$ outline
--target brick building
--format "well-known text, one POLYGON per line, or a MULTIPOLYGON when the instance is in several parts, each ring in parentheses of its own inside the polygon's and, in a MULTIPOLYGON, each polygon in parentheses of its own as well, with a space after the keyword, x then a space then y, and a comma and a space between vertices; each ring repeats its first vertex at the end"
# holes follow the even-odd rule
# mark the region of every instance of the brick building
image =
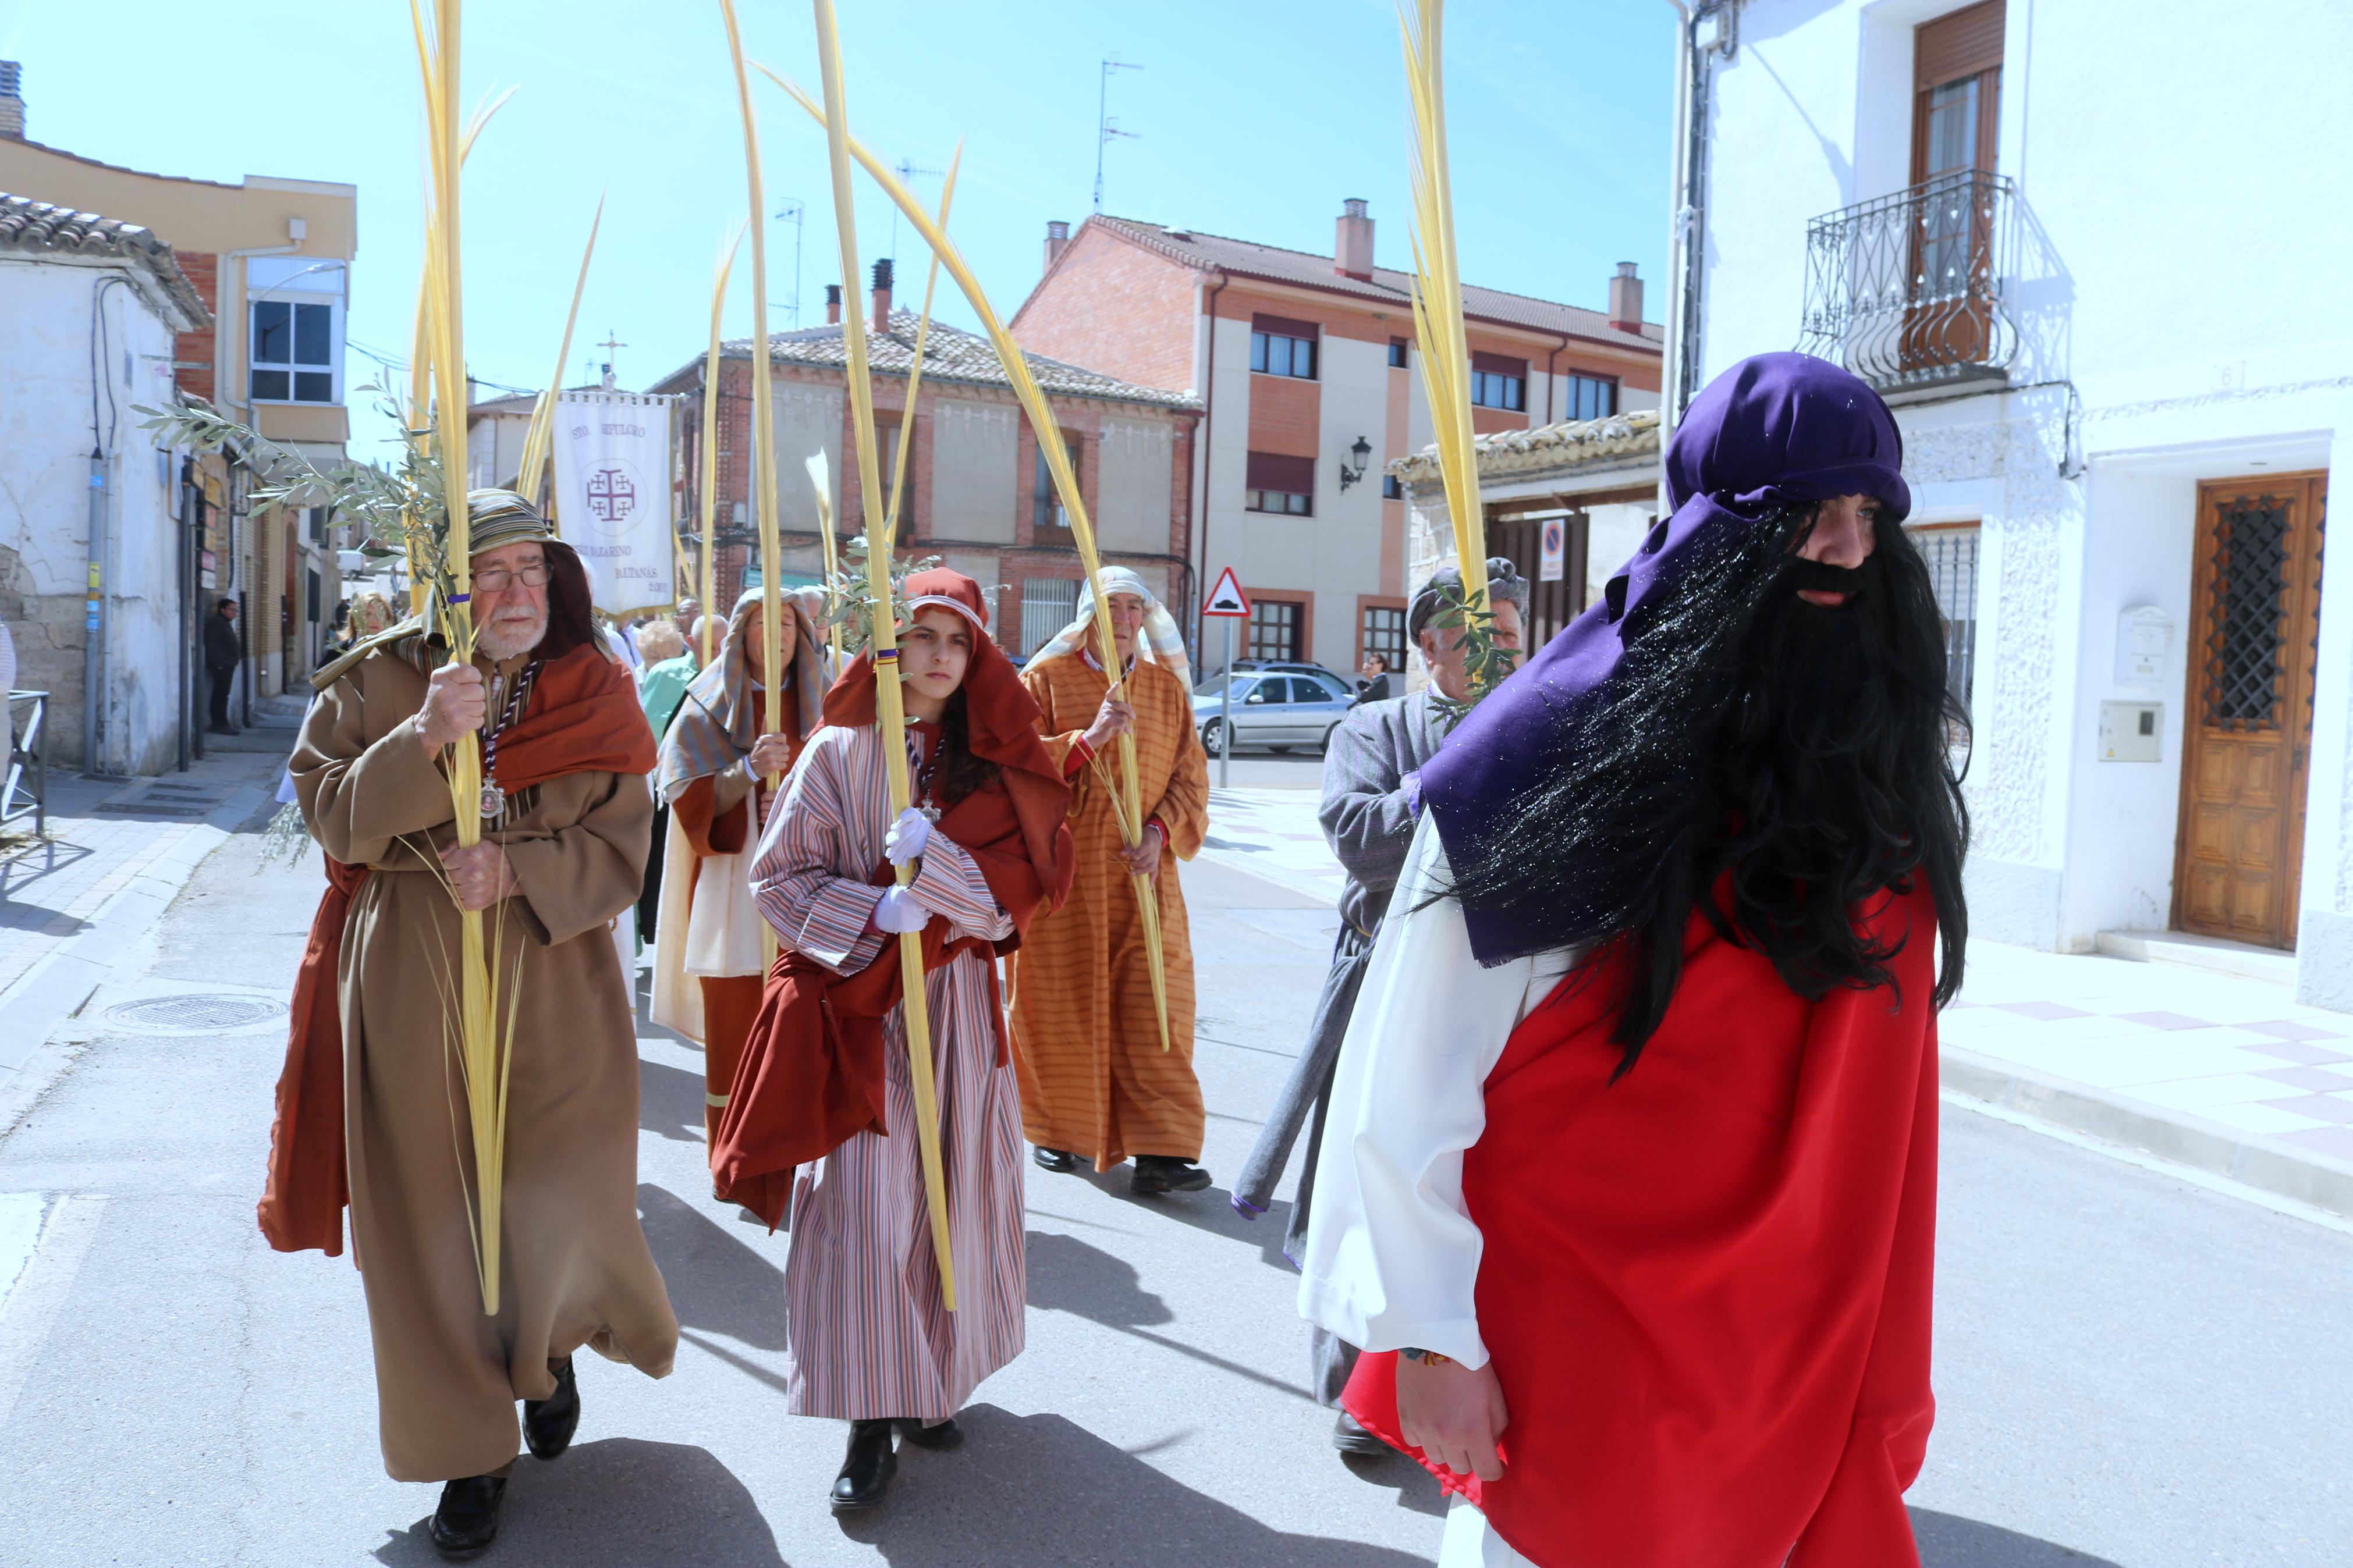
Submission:
MULTIPOLYGON (((992 631, 1009 650, 1024 657, 1071 619, 1082 574, 1075 547, 1033 435, 987 339, 934 321, 929 329, 901 516, 900 546, 974 576, 992 596, 992 631)), ((1198 405, 1188 393, 1107 376, 1032 353, 1028 361, 1070 447, 1103 560, 1133 568, 1173 605, 1188 605, 1198 591, 1190 574, 1189 525, 1198 405)), ((866 527, 856 476, 838 290, 830 290, 828 325, 772 335, 770 349, 785 581, 814 582, 821 565, 816 494, 805 464, 821 451, 828 464, 839 538, 847 540, 866 527)), ((723 343, 718 406, 718 604, 730 604, 758 557, 751 485, 752 342, 744 338, 723 343)), ((877 262, 869 345, 886 501, 910 374, 917 315, 892 308, 890 261, 877 262)), ((699 523, 704 356, 699 355, 647 390, 681 395, 673 426, 678 516, 691 539, 699 523)))
MULTIPOLYGON (((1433 439, 1413 349, 1410 275, 1374 266, 1374 222, 1362 201, 1348 200, 1336 224, 1335 256, 1321 256, 1101 215, 1080 225, 1049 224, 1044 276, 1010 323, 1024 348, 1199 400, 1203 435, 1195 447, 1190 574, 1199 584, 1231 564, 1254 603, 1247 653, 1354 668, 1369 650, 1401 656, 1408 580, 1408 505, 1385 468, 1433 439)), ((1502 433, 1657 405, 1662 330, 1641 320, 1641 284, 1627 263, 1609 282, 1609 310, 1596 310, 1467 286, 1463 289, 1480 434, 1502 433)), ((1183 606, 1191 630, 1198 598, 1183 606)))

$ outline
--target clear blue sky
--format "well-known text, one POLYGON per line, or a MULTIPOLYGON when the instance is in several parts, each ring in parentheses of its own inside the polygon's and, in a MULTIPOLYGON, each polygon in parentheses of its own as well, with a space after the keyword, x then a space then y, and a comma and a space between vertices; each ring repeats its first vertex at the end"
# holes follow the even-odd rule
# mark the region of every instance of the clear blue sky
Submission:
MULTIPOLYGON (((852 127, 888 160, 943 169, 962 136, 965 160, 951 227, 1000 312, 1008 316, 1038 277, 1044 223, 1091 210, 1100 58, 1112 51, 1145 67, 1112 80, 1112 114, 1140 138, 1107 149, 1106 212, 1329 254, 1340 200, 1369 199, 1383 266, 1410 266, 1404 100, 1396 12, 1385 0, 839 0, 852 127)), ((467 5, 463 100, 520 83, 468 164, 465 229, 468 356, 479 378, 534 389, 547 379, 586 226, 601 187, 610 197, 565 380, 581 380, 592 342, 617 334, 620 384, 641 387, 702 352, 713 253, 747 200, 734 94, 716 0, 475 0, 467 5)), ((32 139, 139 170, 234 181, 247 173, 353 183, 360 195, 350 339, 406 356, 421 231, 417 79, 406 7, 397 0, 253 1, 208 11, 152 0, 0 0, 0 58, 22 61, 32 139)), ((1659 317, 1666 237, 1673 12, 1655 0, 1460 0, 1449 14, 1447 83, 1459 238, 1468 281, 1599 308, 1616 261, 1637 260, 1659 317)), ((808 204, 801 265, 802 321, 822 321, 822 289, 839 276, 822 137, 779 91, 757 86, 768 210, 795 196, 808 204)), ((750 55, 816 89, 812 12, 804 0, 740 0, 750 55)), ((864 262, 892 251, 890 205, 860 178, 857 236, 864 262)), ((769 224, 771 303, 793 293, 793 226, 769 224)), ((921 246, 901 226, 902 300, 920 289, 921 246)), ((377 456, 384 427, 354 398, 355 453, 377 456)), ((727 318, 731 336, 751 330, 749 295, 740 268, 727 318)), ((941 320, 974 324, 944 279, 941 320)), ((354 353, 352 386, 373 368, 354 353)))

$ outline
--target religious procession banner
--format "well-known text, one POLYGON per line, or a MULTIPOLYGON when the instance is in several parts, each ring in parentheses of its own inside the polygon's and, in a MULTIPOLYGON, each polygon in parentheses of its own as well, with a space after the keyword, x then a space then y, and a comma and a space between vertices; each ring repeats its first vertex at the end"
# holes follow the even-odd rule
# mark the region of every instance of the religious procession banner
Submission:
POLYGON ((596 609, 614 616, 671 606, 679 596, 672 537, 672 488, 670 482, 671 398, 612 391, 564 391, 557 399, 553 422, 554 520, 561 538, 577 552, 587 570, 596 609))

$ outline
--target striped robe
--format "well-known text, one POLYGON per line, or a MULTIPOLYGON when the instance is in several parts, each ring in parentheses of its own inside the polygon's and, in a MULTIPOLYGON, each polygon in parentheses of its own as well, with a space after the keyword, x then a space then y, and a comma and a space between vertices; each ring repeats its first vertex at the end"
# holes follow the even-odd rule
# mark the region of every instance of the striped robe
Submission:
MULTIPOLYGON (((888 1138, 860 1132, 795 1179, 786 1277, 786 1406, 794 1414, 855 1419, 950 1416, 981 1381, 1023 1350, 1026 1283, 1020 1107, 1013 1071, 997 1064, 1000 1021, 994 957, 966 952, 927 975, 927 994, 958 1311, 947 1312, 942 1300, 923 1187, 902 1008, 885 1016, 888 1138)), ((810 740, 765 830, 751 874, 755 900, 784 942, 840 973, 859 972, 892 939, 867 929, 881 889, 869 884, 891 817, 875 727, 825 727, 810 740)), ((1014 929, 970 858, 934 833, 913 888, 961 935, 1001 940, 1014 929)))

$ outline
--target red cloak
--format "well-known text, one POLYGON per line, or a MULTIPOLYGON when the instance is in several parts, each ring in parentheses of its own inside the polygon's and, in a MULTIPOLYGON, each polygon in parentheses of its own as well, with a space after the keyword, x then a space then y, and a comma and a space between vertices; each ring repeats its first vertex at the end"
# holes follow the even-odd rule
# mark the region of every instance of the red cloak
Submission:
MULTIPOLYGON (((1792 993, 1757 951, 1728 942, 1694 914, 1680 989, 1633 1071, 1611 1085, 1620 1049, 1609 1038, 1622 971, 1571 977, 1515 1029, 1485 1086, 1486 1126, 1463 1160, 1463 1198, 1484 1240, 1476 1293, 1478 1321, 1507 1405, 1504 1478, 1492 1483, 1432 1472, 1482 1510, 1496 1533, 1541 1568, 1892 1568, 1918 1562, 1901 1494, 1919 1471, 1933 1415, 1929 1365, 1937 1123, 1933 901, 1918 889, 1889 899, 1860 922, 1902 949, 1888 965, 1897 990, 1839 990, 1812 1004, 1792 993)), ((1366 1354, 1349 1382, 1344 1404, 1364 1425, 1398 1447, 1394 1354, 1366 1354)))
MULTIPOLYGON (((771 968, 758 1014, 737 1069, 710 1154, 716 1194, 751 1209, 774 1228, 782 1221, 796 1166, 821 1158, 861 1131, 886 1136, 883 1019, 903 994, 899 942, 887 940, 866 968, 841 975, 786 946, 771 968)), ((1075 862, 1068 826, 1069 790, 1039 736, 1039 711, 1008 660, 987 634, 985 604, 976 583, 949 570, 936 569, 911 575, 905 586, 911 607, 938 603, 964 614, 975 626, 973 654, 961 688, 970 750, 999 769, 997 781, 946 807, 936 829, 971 856, 1016 931, 994 951, 1012 952, 1035 913, 1060 906, 1070 888, 1075 862)), ((871 726, 878 721, 871 655, 846 668, 824 700, 825 723, 846 728, 871 726)), ((934 916, 922 935, 926 973, 964 951, 987 951, 993 945, 970 937, 947 944, 945 919, 934 916)), ((997 1010, 998 1063, 1008 1059, 1001 1005, 997 1010)), ((892 879, 887 864, 871 878, 879 887, 892 879)))
MULTIPOLYGON (((339 1010, 339 960, 350 906, 370 869, 344 865, 327 857, 328 885, 313 921, 294 988, 287 1054, 277 1089, 265 1192, 256 1210, 259 1227, 271 1248, 290 1252, 313 1248, 339 1257, 343 1249, 343 1210, 348 1200, 344 1135, 343 1043, 339 1010)), ((522 715, 500 737, 493 777, 510 794, 563 774, 593 771, 646 774, 656 765, 655 743, 629 673, 594 642, 582 642, 543 666, 522 715)))

